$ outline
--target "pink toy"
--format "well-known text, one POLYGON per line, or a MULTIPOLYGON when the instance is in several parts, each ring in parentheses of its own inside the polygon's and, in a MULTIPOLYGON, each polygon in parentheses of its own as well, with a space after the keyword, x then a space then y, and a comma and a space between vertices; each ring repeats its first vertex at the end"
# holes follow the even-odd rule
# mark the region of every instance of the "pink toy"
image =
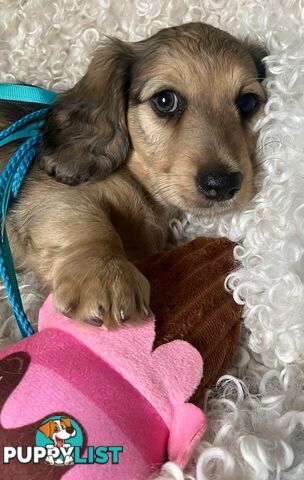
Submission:
POLYGON ((187 342, 176 340, 161 346, 151 353, 154 337, 154 317, 150 317, 143 325, 136 327, 126 326, 111 332, 75 322, 56 312, 52 305, 52 301, 49 297, 40 312, 39 333, 8 348, 0 353, 0 391, 3 386, 0 396, 0 445, 35 445, 36 434, 40 431, 41 438, 55 446, 70 445, 77 428, 82 430, 84 441, 80 455, 87 460, 97 446, 123 446, 123 451, 119 453, 119 463, 105 463, 77 464, 72 455, 57 459, 57 466, 50 465, 52 458, 42 459, 37 465, 32 462, 22 464, 12 458, 9 464, 0 464, 0 478, 29 480, 62 478, 66 480, 145 480, 165 462, 171 460, 184 467, 197 441, 206 428, 206 421, 202 411, 186 401, 193 394, 202 377, 202 360, 198 351, 187 342), (58 416, 57 420, 49 422, 49 418, 58 416), (52 428, 59 429, 54 435, 52 428))

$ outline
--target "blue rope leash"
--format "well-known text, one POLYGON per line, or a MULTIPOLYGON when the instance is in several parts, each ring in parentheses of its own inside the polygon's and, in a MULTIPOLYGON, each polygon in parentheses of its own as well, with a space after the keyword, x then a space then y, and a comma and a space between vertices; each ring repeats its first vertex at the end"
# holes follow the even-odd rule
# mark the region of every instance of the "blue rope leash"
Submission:
MULTIPOLYGON (((42 108, 27 115, 18 120, 7 128, 0 132, 0 148, 14 141, 24 139, 24 141, 11 156, 0 176, 0 250, 0 275, 5 288, 14 314, 19 328, 23 337, 30 336, 34 331, 24 311, 17 280, 13 261, 5 226, 8 208, 11 200, 16 198, 24 178, 37 153, 37 147, 42 135, 41 130, 44 123, 47 108, 42 108)), ((10 84, 0 84, 0 100, 18 101, 50 105, 55 99, 57 95, 53 92, 40 88, 31 86, 10 84)))

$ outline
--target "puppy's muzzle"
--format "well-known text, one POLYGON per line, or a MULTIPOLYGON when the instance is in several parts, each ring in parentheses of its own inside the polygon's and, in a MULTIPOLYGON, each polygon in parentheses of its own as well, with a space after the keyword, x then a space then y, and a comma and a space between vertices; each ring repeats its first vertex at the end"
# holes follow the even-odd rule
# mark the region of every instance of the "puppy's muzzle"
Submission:
POLYGON ((198 173, 196 179, 198 190, 209 200, 218 201, 216 202, 232 199, 239 190, 240 190, 242 181, 242 174, 239 172, 231 172, 225 169, 211 170, 202 169, 198 173))

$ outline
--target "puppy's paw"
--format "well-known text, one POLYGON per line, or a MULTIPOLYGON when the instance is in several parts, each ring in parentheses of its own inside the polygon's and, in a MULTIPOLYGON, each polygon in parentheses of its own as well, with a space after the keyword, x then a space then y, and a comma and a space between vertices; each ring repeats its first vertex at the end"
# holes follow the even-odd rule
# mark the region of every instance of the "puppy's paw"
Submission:
POLYGON ((73 457, 71 456, 66 456, 64 462, 65 465, 72 465, 74 462, 73 457))
POLYGON ((87 322, 99 326, 104 326, 109 329, 114 328, 127 321, 135 322, 147 316, 149 307, 150 295, 150 286, 148 281, 133 264, 123 257, 115 258, 102 261, 98 259, 95 270, 74 272, 70 276, 68 271, 55 283, 54 294, 54 303, 56 308, 65 315, 74 319, 87 322))

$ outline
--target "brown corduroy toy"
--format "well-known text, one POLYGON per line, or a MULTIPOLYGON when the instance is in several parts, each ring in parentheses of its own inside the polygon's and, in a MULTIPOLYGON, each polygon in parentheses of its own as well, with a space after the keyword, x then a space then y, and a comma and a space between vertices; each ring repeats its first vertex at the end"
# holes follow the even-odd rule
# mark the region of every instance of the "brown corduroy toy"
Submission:
POLYGON ((204 388, 212 386, 224 372, 232 358, 239 335, 241 309, 234 301, 232 295, 225 290, 224 283, 226 276, 234 269, 233 248, 234 244, 226 239, 200 237, 189 243, 178 247, 172 250, 157 254, 137 263, 138 267, 149 280, 151 285, 151 307, 156 319, 156 335, 155 348, 161 344, 177 339, 182 339, 187 341, 195 347, 201 353, 204 363, 204 373, 202 381, 193 399, 194 403, 200 403, 204 388))

